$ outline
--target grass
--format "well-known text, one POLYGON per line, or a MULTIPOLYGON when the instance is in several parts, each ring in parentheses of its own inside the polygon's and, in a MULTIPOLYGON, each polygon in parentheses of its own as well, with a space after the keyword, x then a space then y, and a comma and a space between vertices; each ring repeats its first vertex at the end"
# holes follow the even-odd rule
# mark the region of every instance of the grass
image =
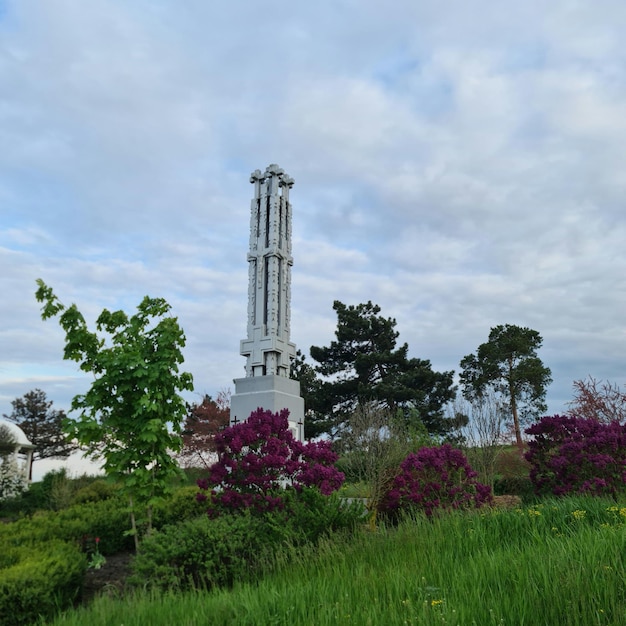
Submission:
POLYGON ((447 625, 582 626, 626 624, 625 558, 626 554, 626 509, 602 499, 566 498, 515 510, 444 514, 432 520, 418 516, 392 528, 360 533, 355 537, 336 537, 296 555, 278 555, 286 564, 256 585, 239 585, 229 590, 159 595, 143 592, 124 598, 99 597, 89 608, 70 611, 52 623, 56 626, 102 625, 153 626, 162 624, 239 626, 300 625, 447 625))

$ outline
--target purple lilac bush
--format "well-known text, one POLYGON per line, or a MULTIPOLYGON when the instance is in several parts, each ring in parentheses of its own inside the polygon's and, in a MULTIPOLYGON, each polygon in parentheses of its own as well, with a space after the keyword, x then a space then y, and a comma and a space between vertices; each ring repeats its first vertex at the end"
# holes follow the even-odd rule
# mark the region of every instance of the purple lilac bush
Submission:
POLYGON ((438 446, 421 448, 418 452, 409 454, 400 467, 400 472, 395 478, 390 489, 386 494, 381 504, 381 512, 394 515, 403 510, 413 508, 421 510, 429 517, 438 509, 454 509, 479 507, 492 501, 491 488, 476 481, 477 473, 472 469, 463 453, 449 444, 438 446))
POLYGON ((558 496, 569 494, 607 495, 615 497, 618 491, 623 490, 626 483, 626 426, 616 421, 608 424, 573 416, 554 415, 544 417, 525 431, 534 438, 528 442, 528 451, 525 456, 531 465, 530 478, 537 493, 550 493, 558 496))
POLYGON ((214 440, 219 460, 210 467, 208 479, 197 480, 202 492, 197 495, 200 501, 208 500, 205 492, 210 491, 209 515, 216 516, 225 511, 233 512, 247 509, 260 513, 284 508, 284 497, 286 490, 300 491, 305 487, 315 487, 324 495, 329 495, 343 484, 344 475, 333 466, 339 456, 331 450, 329 441, 303 443, 295 440, 289 428, 287 409, 277 413, 257 408, 247 420, 224 429, 214 440))

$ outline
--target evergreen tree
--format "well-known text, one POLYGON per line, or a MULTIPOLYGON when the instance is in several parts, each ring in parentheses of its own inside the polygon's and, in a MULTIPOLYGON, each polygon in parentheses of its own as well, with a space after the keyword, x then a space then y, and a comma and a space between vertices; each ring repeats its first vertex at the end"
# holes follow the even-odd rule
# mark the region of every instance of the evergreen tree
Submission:
POLYGON ((460 363, 461 371, 460 377, 463 387, 463 394, 469 401, 480 400, 491 390, 501 397, 511 414, 517 445, 523 447, 520 422, 538 416, 546 410, 545 398, 547 387, 552 381, 550 369, 544 366, 537 354, 543 340, 537 331, 527 328, 507 324, 497 326, 491 329, 488 341, 479 346, 476 353, 465 356, 460 363))
POLYGON ((45 392, 40 389, 35 389, 12 401, 13 412, 9 415, 4 414, 3 417, 19 426, 29 440, 35 447, 33 454, 33 461, 48 458, 67 458, 78 446, 70 441, 62 429, 63 422, 66 417, 64 411, 52 409, 53 401, 48 401, 45 392))
POLYGON ((396 320, 379 315, 381 308, 369 302, 355 306, 348 306, 336 300, 333 306, 338 318, 336 338, 328 347, 311 347, 311 356, 319 364, 314 370, 324 378, 310 392, 313 410, 316 415, 316 427, 334 437, 349 424, 350 415, 362 404, 373 404, 394 414, 399 411, 410 426, 424 425, 430 434, 445 436, 452 427, 452 422, 444 417, 443 406, 454 398, 453 372, 434 372, 428 360, 408 357, 408 343, 396 346, 399 333, 395 330, 396 320))

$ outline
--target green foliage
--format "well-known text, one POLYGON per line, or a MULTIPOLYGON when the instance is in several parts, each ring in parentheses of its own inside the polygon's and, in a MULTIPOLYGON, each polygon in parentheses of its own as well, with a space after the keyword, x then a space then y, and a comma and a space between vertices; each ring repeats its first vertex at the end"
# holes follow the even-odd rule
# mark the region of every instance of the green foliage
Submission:
POLYGON ((92 373, 95 379, 87 393, 74 397, 71 408, 80 412, 79 419, 65 421, 65 429, 70 437, 77 440, 93 458, 103 458, 105 473, 119 483, 131 502, 131 517, 135 533, 135 509, 144 510, 149 530, 152 507, 169 487, 171 476, 179 471, 171 452, 181 448, 181 426, 186 414, 186 406, 178 391, 192 390, 192 379, 189 373, 179 373, 179 364, 183 362, 182 348, 185 344, 185 336, 176 319, 167 315, 171 307, 162 299, 143 298, 134 316, 129 317, 122 311, 103 310, 96 322, 97 333, 89 331, 84 318, 74 304, 65 309, 49 286, 38 279, 37 300, 43 303, 42 316, 44 320, 60 314, 59 322, 66 335, 64 358, 78 362, 83 371, 92 373))
POLYGON ((166 525, 176 524, 181 521, 194 518, 206 512, 206 505, 195 499, 198 492, 198 486, 183 486, 175 489, 174 492, 155 506, 153 516, 153 523, 156 528, 160 528, 166 525))
POLYGON ((8 426, 4 424, 0 424, 0 459, 6 457, 14 452, 17 441, 13 433, 9 430, 8 426))
POLYGON ((545 399, 547 387, 552 381, 550 369, 544 366, 537 354, 543 340, 537 331, 527 328, 507 324, 497 326, 491 329, 488 341, 480 345, 476 353, 465 356, 460 363, 461 370, 460 379, 463 386, 463 394, 470 401, 480 400, 491 391, 497 394, 510 410, 518 447, 523 445, 520 422, 536 417, 542 412, 546 410, 545 399))
POLYGON ((13 546, 3 543, 3 549, 0 558, 0 613, 2 626, 17 626, 35 624, 40 618, 49 618, 61 609, 70 606, 79 596, 87 563, 85 557, 76 546, 59 540, 50 540, 35 547, 31 545, 13 546))
POLYGON ((315 488, 303 488, 301 492, 289 492, 286 497, 284 510, 275 512, 269 519, 274 519, 280 527, 286 530, 289 543, 295 546, 301 546, 305 544, 315 544, 323 537, 333 533, 353 530, 365 520, 367 513, 361 501, 348 502, 335 492, 327 496, 322 494, 315 488))
MULTIPOLYGON (((31 517, 0 525, 0 617, 0 624, 32 624, 39 613, 44 616, 76 599, 81 587, 82 576, 87 563, 86 557, 90 557, 89 563, 103 562, 105 556, 132 549, 134 539, 124 532, 129 516, 126 501, 117 495, 114 487, 101 480, 92 480, 85 486, 84 479, 77 479, 76 483, 84 485, 75 493, 76 498, 92 489, 101 500, 73 505, 60 511, 39 511, 31 517), (5 601, 12 604, 12 622, 3 621, 5 601), (28 590, 16 591, 26 578, 30 586, 28 590), (43 584, 40 577, 48 571, 44 568, 49 568, 50 578, 43 584), (36 595, 41 595, 42 606, 35 606, 36 595)), ((203 507, 195 501, 196 487, 183 487, 155 507, 155 523, 158 527, 194 517, 205 517, 203 507)), ((61 474, 55 471, 46 481, 51 485, 61 474)))
POLYGON ((205 515, 154 532, 144 540, 141 550, 134 561, 131 582, 141 586, 152 586, 163 589, 169 588, 182 589, 193 587, 231 586, 234 581, 253 580, 264 566, 269 555, 272 541, 277 541, 259 518, 249 515, 225 516, 212 520, 205 515))
POLYGON ((519 496, 523 501, 528 503, 537 500, 533 484, 528 476, 517 476, 515 477, 499 477, 494 480, 493 489, 495 495, 512 495, 519 496))
POLYGON ((395 415, 388 410, 379 408, 372 403, 359 405, 350 418, 350 429, 345 432, 339 443, 342 453, 336 467, 345 474, 348 481, 365 485, 371 521, 375 522, 381 500, 390 487, 391 483, 400 470, 400 464, 409 454, 426 445, 432 445, 434 441, 421 422, 417 422, 417 428, 408 425, 401 412, 395 415))
POLYGON ((227 514, 211 520, 205 515, 165 527, 162 531, 153 533, 145 539, 133 565, 133 580, 137 585, 181 589, 192 587, 207 588, 229 586, 236 582, 253 581, 274 568, 278 554, 285 556, 291 548, 318 542, 322 537, 336 531, 354 528, 363 520, 365 513, 361 503, 347 504, 335 495, 324 496, 315 488, 304 488, 299 494, 292 490, 285 496, 285 509, 254 516, 249 510, 235 515, 227 514))
POLYGON ((111 482, 101 479, 99 479, 77 489, 73 496, 73 503, 79 504, 84 503, 97 502, 110 499, 119 494, 119 490, 111 482))
POLYGON ((314 414, 305 421, 305 433, 308 437, 326 432, 336 436, 345 426, 351 414, 359 404, 374 403, 395 413, 399 409, 407 422, 414 425, 420 421, 431 434, 445 435, 452 426, 443 414, 443 406, 454 398, 453 372, 434 372, 428 360, 408 358, 408 343, 396 348, 399 333, 395 330, 396 319, 380 317, 380 307, 370 302, 349 307, 337 300, 333 306, 338 318, 336 338, 328 347, 311 347, 311 356, 319 364, 315 370, 325 378, 319 386, 308 385, 310 397, 305 396, 305 402, 314 414), (310 424, 314 424, 317 432, 311 432, 310 424))
POLYGON ((52 470, 45 475, 41 481, 31 484, 29 489, 11 500, 0 503, 0 517, 11 518, 29 515, 42 510, 60 510, 75 504, 104 500, 119 494, 119 490, 115 485, 103 478, 85 475, 75 478, 70 478, 67 474, 65 467, 57 470, 52 470))
POLYGON ((78 447, 65 436, 62 427, 63 421, 66 417, 64 411, 52 410, 53 402, 47 400, 46 393, 40 389, 36 389, 11 402, 13 409, 10 415, 2 415, 7 419, 20 427, 30 442, 35 446, 33 460, 48 458, 67 457, 78 447))
POLYGON ((121 600, 103 596, 86 609, 69 613, 52 626, 108 626, 113 623, 152 626, 176 624, 205 624, 211 626, 232 626, 368 624, 438 626, 504 625, 615 626, 623 624, 626 613, 624 578, 626 574, 626 510, 604 499, 566 498, 539 506, 451 513, 428 519, 422 515, 402 522, 397 528, 332 537, 313 546, 291 551, 289 561, 261 580, 207 593, 148 593, 121 600))
POLYGON ((60 511, 41 511, 28 518, 22 518, 10 524, 0 525, 0 544, 17 546, 32 545, 57 539, 82 545, 86 538, 97 536, 101 538, 101 550, 107 554, 130 549, 132 545, 132 538, 124 534, 124 530, 127 526, 129 514, 124 501, 119 498, 92 503, 75 505, 60 511))

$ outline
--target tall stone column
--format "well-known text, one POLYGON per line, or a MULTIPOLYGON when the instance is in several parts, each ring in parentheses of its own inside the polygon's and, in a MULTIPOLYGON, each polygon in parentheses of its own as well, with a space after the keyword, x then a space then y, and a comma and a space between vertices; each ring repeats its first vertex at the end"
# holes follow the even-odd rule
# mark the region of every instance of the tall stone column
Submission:
POLYGON ((300 395, 300 383, 290 378, 290 364, 296 353, 295 344, 290 341, 291 268, 293 261, 291 247, 292 208, 289 199, 289 192, 295 181, 273 163, 262 174, 260 170, 253 171, 250 181, 254 186, 250 220, 248 307, 247 338, 241 341, 241 354, 246 357, 246 378, 235 379, 235 393, 231 399, 231 423, 245 420, 257 407, 275 412, 287 408, 290 413, 290 427, 296 438, 303 441, 304 402, 300 395))

